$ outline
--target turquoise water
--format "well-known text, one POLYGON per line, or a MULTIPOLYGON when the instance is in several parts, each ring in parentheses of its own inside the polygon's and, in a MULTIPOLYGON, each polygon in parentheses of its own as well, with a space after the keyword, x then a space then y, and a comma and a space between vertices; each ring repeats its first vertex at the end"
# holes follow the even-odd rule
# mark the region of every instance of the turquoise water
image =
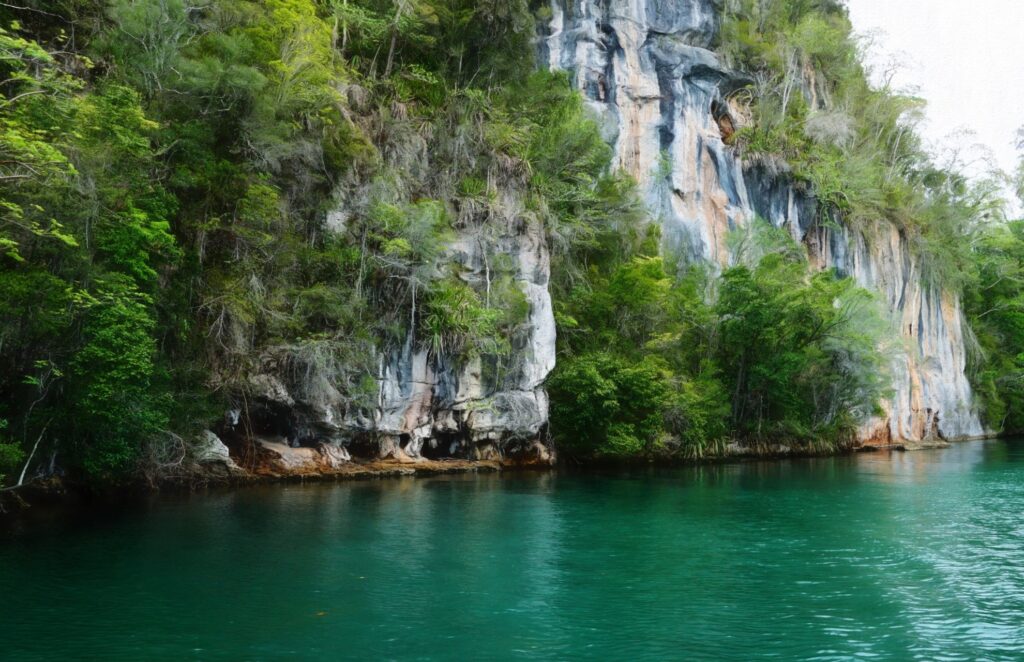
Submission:
POLYGON ((293 659, 828 659, 933 660, 1024 659, 1024 442, 964 443, 942 451, 742 464, 606 475, 544 474, 393 480, 332 485, 280 486, 159 499, 141 506, 30 520, 0 535, 0 659, 178 660, 293 659))

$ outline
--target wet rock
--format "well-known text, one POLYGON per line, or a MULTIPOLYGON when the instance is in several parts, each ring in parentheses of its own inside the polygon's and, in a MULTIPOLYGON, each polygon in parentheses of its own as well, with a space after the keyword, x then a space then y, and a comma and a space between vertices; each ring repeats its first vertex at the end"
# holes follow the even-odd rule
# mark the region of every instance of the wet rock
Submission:
POLYGON ((215 433, 206 429, 199 436, 192 449, 193 460, 200 465, 220 465, 229 469, 239 469, 231 457, 228 448, 215 433))
POLYGON ((895 446, 894 450, 905 452, 910 451, 930 450, 947 448, 951 446, 949 442, 942 440, 925 440, 923 441, 908 441, 895 446))

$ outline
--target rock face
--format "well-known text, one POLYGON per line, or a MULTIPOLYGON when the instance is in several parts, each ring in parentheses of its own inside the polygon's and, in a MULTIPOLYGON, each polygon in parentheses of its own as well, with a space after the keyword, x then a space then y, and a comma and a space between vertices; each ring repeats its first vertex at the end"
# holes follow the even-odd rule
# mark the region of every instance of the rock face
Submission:
POLYGON ((427 447, 435 455, 491 459, 512 455, 528 461, 550 462, 554 457, 539 437, 548 419, 548 399, 542 384, 555 365, 555 322, 549 290, 550 260, 542 224, 513 212, 499 236, 486 239, 472 232, 460 235, 449 248, 450 259, 460 264, 461 278, 471 283, 484 283, 489 266, 502 254, 515 266, 515 279, 529 303, 529 316, 517 337, 513 338, 513 354, 504 376, 489 379, 480 358, 461 366, 444 357, 432 358, 425 349, 416 349, 414 338, 407 338, 405 346, 382 362, 379 398, 372 420, 349 420, 347 424, 383 435, 387 440, 381 448, 384 455, 419 457, 427 447))
POLYGON ((209 430, 205 430, 194 441, 191 448, 191 459, 195 466, 194 476, 213 479, 222 478, 228 478, 241 475, 245 473, 235 462, 230 454, 229 448, 222 442, 218 436, 209 430))
MULTIPOLYGON (((251 434, 281 472, 306 472, 327 462, 331 469, 351 459, 393 459, 404 463, 446 458, 505 461, 520 464, 552 464, 554 453, 547 443, 548 398, 542 384, 555 364, 555 322, 549 289, 550 259, 543 224, 526 210, 514 180, 502 186, 500 212, 491 212, 485 224, 458 224, 439 261, 480 292, 488 290, 495 264, 501 263, 528 303, 528 315, 510 339, 511 352, 498 367, 492 358, 462 360, 431 353, 411 330, 395 349, 367 346, 362 363, 372 366, 376 393, 358 402, 341 391, 339 371, 328 362, 304 359, 290 348, 280 348, 263 357, 261 371, 249 380, 250 421, 255 421, 251 434)), ((364 194, 357 190, 339 195, 339 212, 329 219, 336 232, 343 230, 345 210, 355 208, 364 194)), ((428 170, 430 155, 421 149, 415 169, 428 170)), ((240 417, 229 411, 224 427, 238 428, 240 417)))
MULTIPOLYGON (((540 56, 553 69, 567 71, 598 117, 607 140, 615 147, 616 164, 637 179, 647 206, 662 227, 666 253, 728 265, 731 259, 725 239, 728 232, 760 216, 787 230, 807 247, 811 261, 823 268, 833 267, 881 294, 892 312, 894 331, 903 344, 892 356, 893 396, 884 404, 885 416, 866 425, 861 432, 863 442, 917 441, 937 437, 950 439, 984 435, 965 372, 966 360, 959 300, 922 283, 920 266, 898 230, 883 223, 869 232, 822 226, 814 200, 793 188, 782 167, 743 162, 725 142, 740 118, 728 100, 731 93, 748 83, 745 74, 728 70, 709 48, 717 35, 719 10, 715 0, 551 0, 552 19, 541 35, 540 56)), ((811 84, 808 93, 813 104, 823 104, 811 84)))

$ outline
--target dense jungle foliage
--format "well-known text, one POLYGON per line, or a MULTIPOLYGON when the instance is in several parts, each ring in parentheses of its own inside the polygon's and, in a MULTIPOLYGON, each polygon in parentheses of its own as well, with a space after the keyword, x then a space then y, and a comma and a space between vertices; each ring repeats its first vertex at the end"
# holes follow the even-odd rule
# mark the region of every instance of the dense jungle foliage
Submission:
POLYGON ((676 451, 691 459, 722 452, 722 445, 737 438, 747 444, 792 443, 822 450, 849 442, 855 428, 873 414, 884 391, 887 372, 884 349, 889 333, 881 307, 874 295, 829 271, 814 273, 801 246, 765 223, 736 238, 737 264, 716 276, 708 266, 695 265, 680 279, 670 278, 653 244, 631 256, 593 268, 588 279, 562 297, 560 364, 551 382, 554 420, 562 449, 586 451, 595 447, 601 455, 630 456, 649 451, 676 451))
MULTIPOLYGON (((442 265, 440 252, 454 224, 483 223, 493 205, 496 167, 540 210, 563 188, 586 205, 590 182, 573 180, 581 165, 539 152, 546 140, 572 141, 577 128, 567 123, 539 126, 539 119, 579 107, 564 80, 540 74, 531 79, 534 20, 525 2, 289 0, 139 1, 31 0, 0 6, 3 102, 0 106, 3 270, 0 274, 0 416, 5 422, 2 464, 10 472, 28 454, 37 467, 58 466, 93 481, 116 481, 181 458, 191 435, 217 417, 232 389, 241 388, 264 348, 284 347, 285 359, 328 366, 336 386, 356 401, 375 387, 364 368, 375 344, 394 342, 410 324, 435 352, 500 352, 523 315, 524 299, 497 266, 486 300, 442 265), (423 173, 410 153, 428 152, 436 166, 423 173), (350 216, 332 227, 326 213, 344 204, 350 216)), ((569 210, 551 221, 575 222, 569 210)))
MULTIPOLYGON (((663 449, 699 458, 732 441, 843 444, 883 396, 888 323, 873 296, 831 273, 817 273, 788 238, 760 225, 735 238, 737 263, 720 274, 700 265, 667 269, 655 233, 627 179, 609 169, 611 152, 564 77, 535 71, 533 38, 540 3, 508 0, 24 0, 0 5, 0 471, 11 482, 57 470, 88 481, 117 483, 173 464, 187 453, 189 440, 219 415, 268 349, 297 370, 313 366, 354 404, 374 398, 374 352, 413 335, 435 355, 486 356, 497 371, 530 307, 506 265, 495 263, 486 291, 467 285, 444 257, 445 242, 457 228, 486 237, 514 197, 518 211, 542 221, 552 248, 560 363, 550 383, 554 435, 570 454, 624 456, 663 449)), ((748 157, 783 161, 845 223, 895 222, 914 238, 937 286, 963 290, 978 336, 974 373, 992 423, 1018 430, 1022 420, 1022 230, 1014 225, 978 230, 991 198, 954 173, 931 166, 906 119, 918 102, 868 86, 844 12, 835 2, 728 0, 719 50, 755 78, 742 100, 753 119, 734 139, 748 157)))
POLYGON ((974 260, 969 284, 965 292, 964 303, 973 336, 969 341, 970 358, 969 371, 982 409, 983 419, 992 430, 1009 433, 1024 432, 1024 221, 1014 221, 1006 224, 994 224, 978 233, 974 240, 974 260))

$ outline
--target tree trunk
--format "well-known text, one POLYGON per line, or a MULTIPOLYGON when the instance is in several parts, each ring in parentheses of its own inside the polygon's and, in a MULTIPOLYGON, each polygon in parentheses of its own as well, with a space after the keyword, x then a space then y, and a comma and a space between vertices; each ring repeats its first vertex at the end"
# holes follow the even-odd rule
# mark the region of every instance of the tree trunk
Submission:
POLYGON ((395 16, 392 27, 389 50, 384 75, 385 78, 389 77, 392 71, 395 51, 397 43, 398 25, 402 15, 406 7, 406 0, 399 0, 397 7, 395 16))
POLYGON ((44 426, 39 435, 22 470, 17 483, 16 486, 19 487, 24 484, 24 479, 30 464, 47 429, 49 422, 49 420, 44 426))

